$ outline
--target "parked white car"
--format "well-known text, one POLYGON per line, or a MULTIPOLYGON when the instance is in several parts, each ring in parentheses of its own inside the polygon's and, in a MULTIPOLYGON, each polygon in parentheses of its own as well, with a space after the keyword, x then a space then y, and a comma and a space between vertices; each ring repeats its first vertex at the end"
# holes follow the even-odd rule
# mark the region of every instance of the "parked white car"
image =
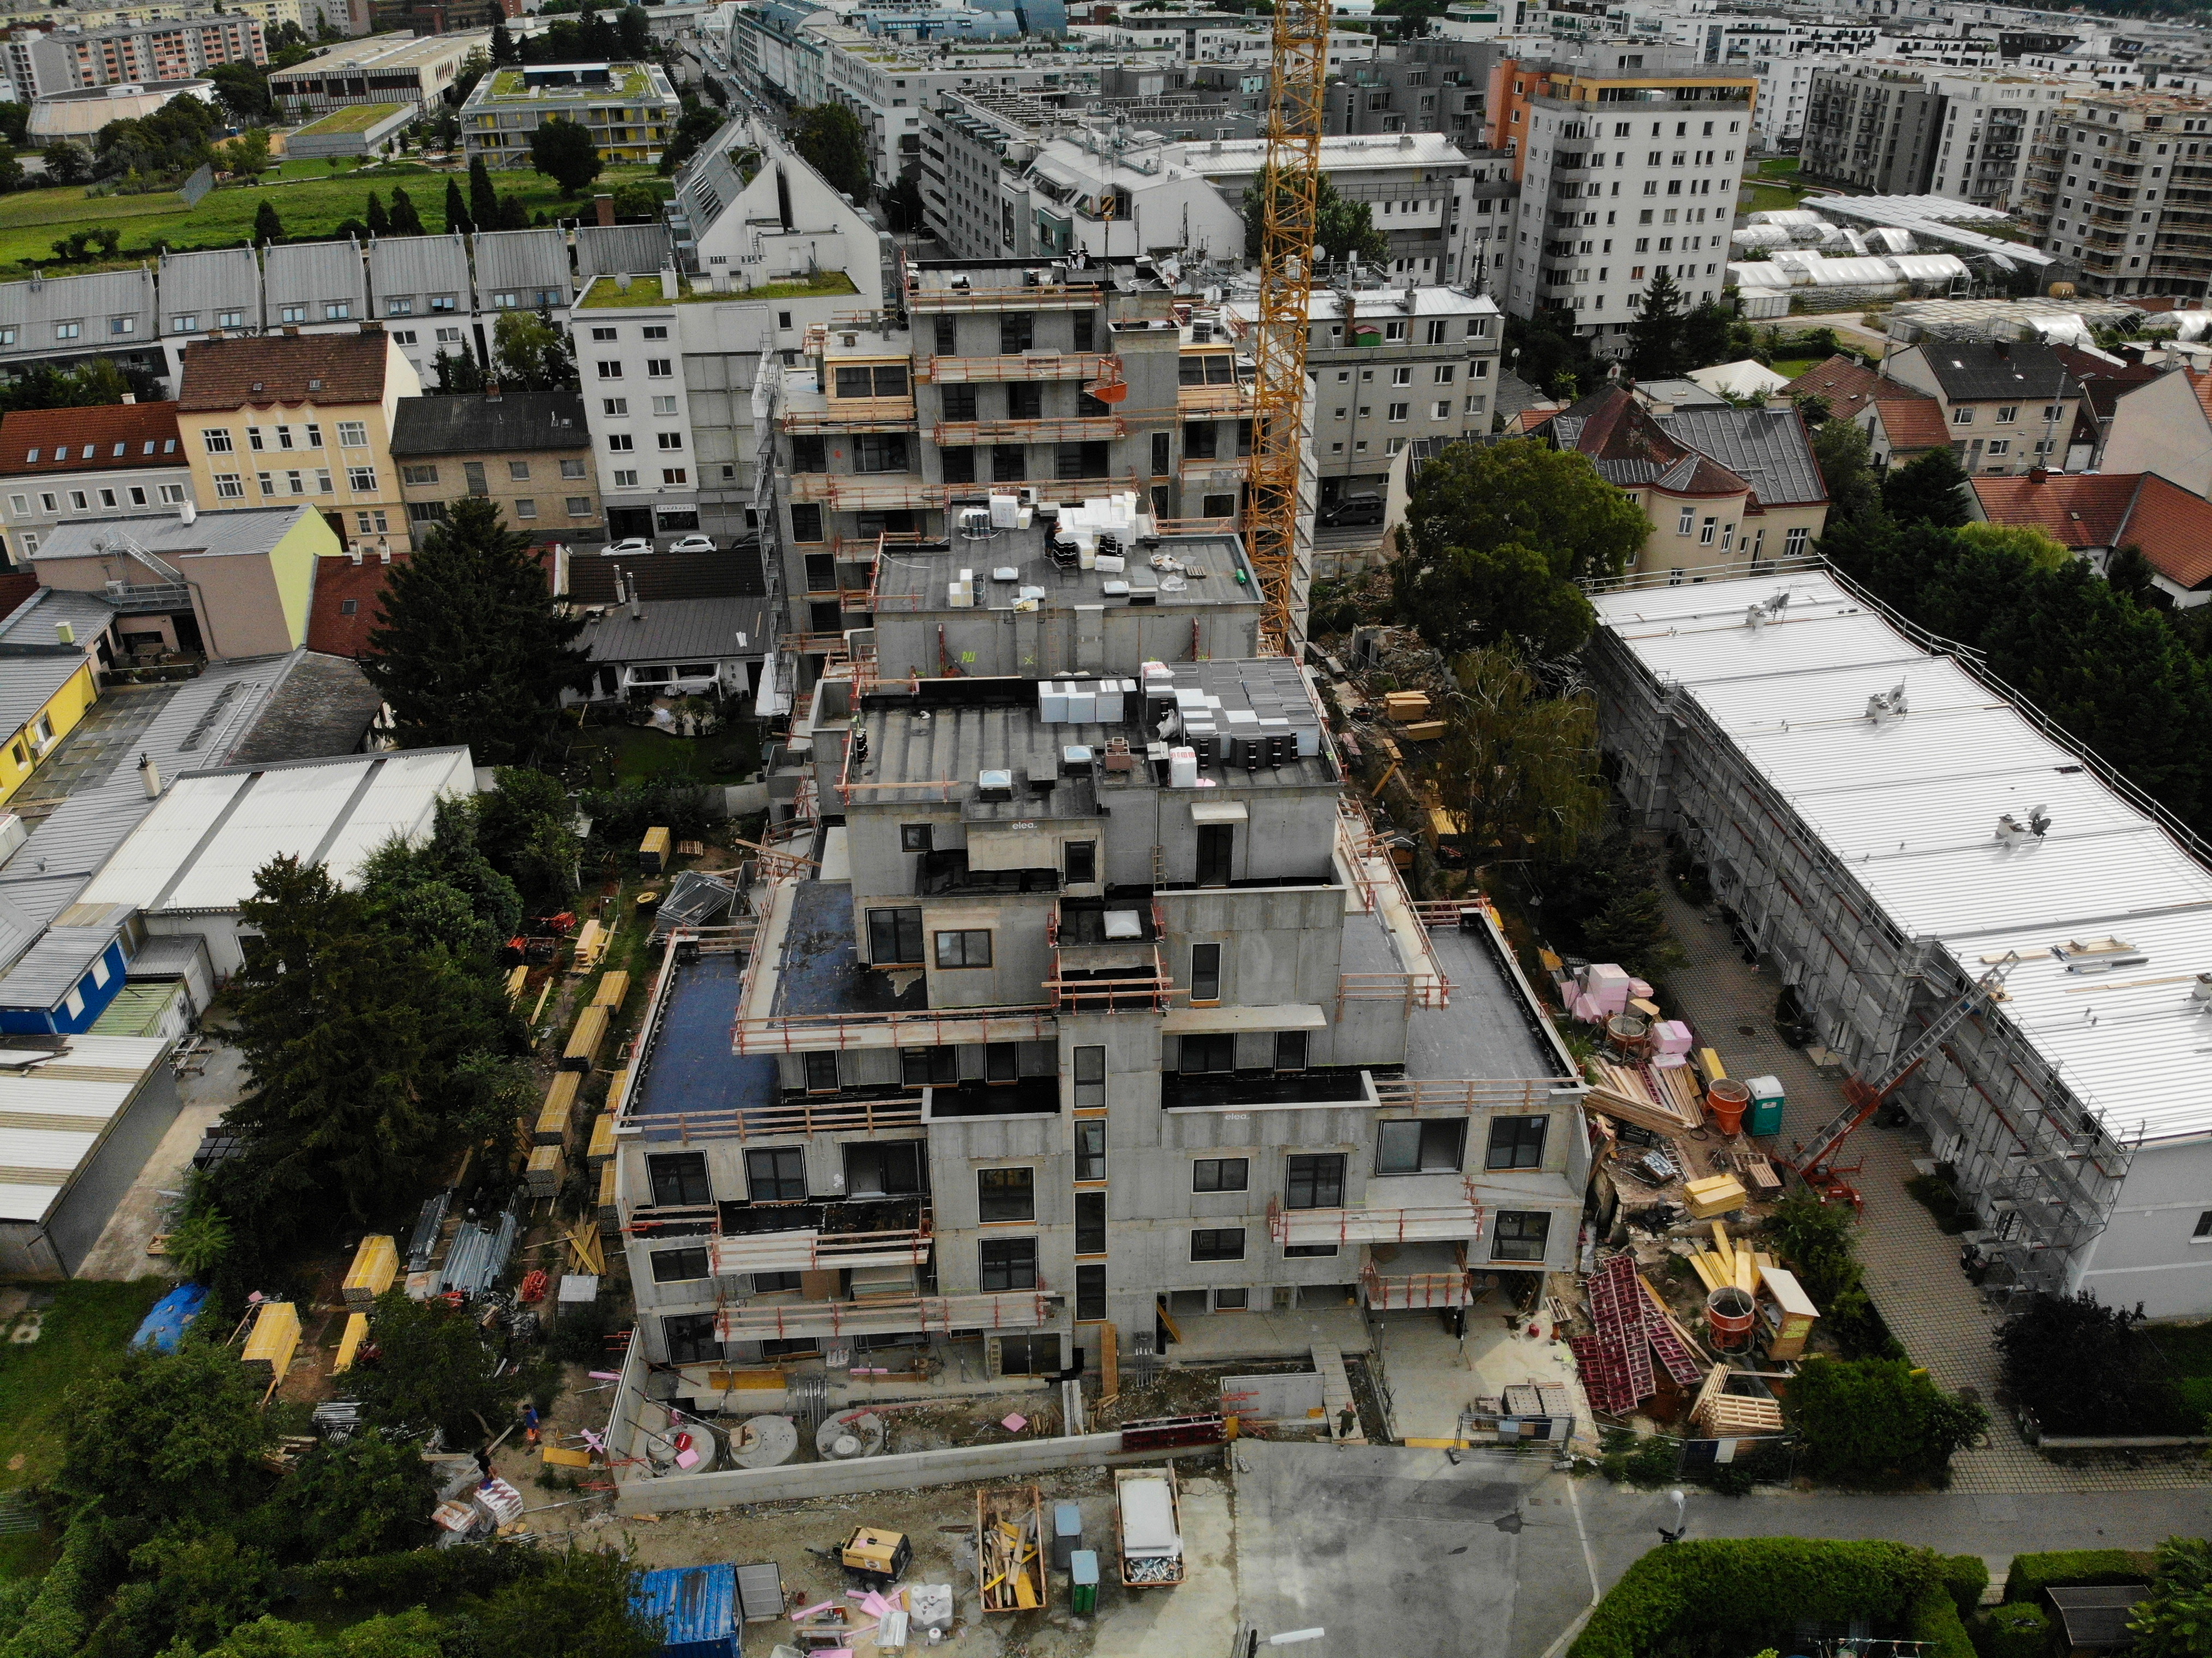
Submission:
POLYGON ((714 552, 716 545, 711 537, 702 534, 686 535, 673 544, 668 550, 674 553, 714 552))
POLYGON ((654 550, 653 544, 649 538, 632 537, 612 543, 603 549, 602 556, 632 556, 653 554, 654 550))

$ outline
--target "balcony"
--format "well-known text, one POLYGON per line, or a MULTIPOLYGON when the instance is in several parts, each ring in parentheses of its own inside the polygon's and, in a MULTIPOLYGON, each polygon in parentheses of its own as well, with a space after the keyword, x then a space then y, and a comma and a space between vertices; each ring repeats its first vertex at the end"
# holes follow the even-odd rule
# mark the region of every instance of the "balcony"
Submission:
POLYGON ((917 420, 915 399, 911 398, 884 398, 833 399, 826 409, 787 411, 780 422, 785 433, 794 434, 826 434, 867 431, 914 429, 917 420))
POLYGON ((916 379, 939 384, 1062 381, 1102 379, 1120 369, 1118 357, 1087 353, 1068 354, 1034 352, 1015 355, 978 357, 932 356, 917 371, 916 379))
POLYGON ((1184 386, 1178 387, 1177 412, 1186 417, 1249 413, 1254 404, 1254 388, 1249 381, 1199 386, 1184 386))
POLYGON ((1438 1245, 1430 1244, 1391 1252, 1392 1260, 1381 1263, 1370 1260, 1359 1278, 1364 1304, 1372 1310, 1421 1310, 1455 1309, 1471 1304, 1476 1297, 1473 1274, 1468 1267, 1464 1244, 1438 1245))
POLYGON ((1271 1199, 1268 1217, 1271 1235, 1276 1242, 1285 1246, 1465 1242, 1481 1236, 1483 1212, 1471 1181, 1467 1181, 1462 1201, 1397 1208, 1389 1207, 1285 1209, 1271 1199))
POLYGON ((717 1315, 717 1337, 723 1341, 750 1341, 924 1333, 947 1336, 963 1330, 1006 1331, 1038 1328, 1054 1321, 1062 1297, 1042 1288, 1034 1291, 860 1301, 751 1302, 726 1308, 717 1315))
POLYGON ((711 1271, 718 1278, 744 1273, 917 1266, 926 1264, 931 1254, 931 1216, 928 1206, 919 1199, 887 1199, 832 1204, 724 1205, 720 1216, 721 1232, 708 1242, 711 1271))
POLYGON ((942 447, 963 447, 1003 444, 1048 444, 1107 440, 1124 436, 1127 424, 1118 416, 1103 417, 1048 418, 942 423, 932 428, 931 441, 942 447))
POLYGON ((939 1121, 1021 1115, 1057 1115, 1060 1108, 1060 1090, 1057 1076, 1018 1078, 1002 1082, 973 1080, 930 1087, 927 1120, 939 1121))
POLYGON ((1060 890, 1060 872, 1049 867, 1031 869, 971 868, 966 849, 947 849, 922 853, 919 859, 915 883, 916 897, 972 895, 994 896, 1054 893, 1060 890))
POLYGON ((1367 1108, 1376 1103, 1364 1072, 1354 1067, 1323 1068, 1297 1072, 1167 1072, 1161 1077, 1161 1102, 1163 1109, 1204 1110, 1317 1108, 1367 1108))
POLYGON ((838 511, 858 511, 943 508, 950 499, 975 502, 991 491, 1011 492, 1032 483, 1046 499, 1077 500, 1120 492, 1144 492, 1146 481, 1136 476, 1079 479, 1018 478, 947 483, 932 483, 909 473, 865 477, 826 473, 794 474, 789 480, 788 496, 792 501, 823 503, 838 511))
POLYGON ((190 587, 182 581, 173 583, 131 584, 110 581, 100 594, 121 614, 138 614, 189 610, 192 608, 190 587))
POLYGON ((1103 304, 1105 291, 1102 285, 1091 283, 1043 283, 1008 287, 922 287, 910 281, 907 295, 909 312, 916 313, 1019 313, 1042 310, 1097 308, 1103 304))
MULTIPOLYGON (((875 1133, 917 1127, 922 1120, 922 1100, 918 1093, 901 1092, 878 1097, 815 1097, 744 1108, 674 1112, 657 1119, 655 1123, 683 1135, 733 1136, 738 1139, 836 1133, 875 1133)), ((640 1211, 641 1216, 667 1220, 659 1212, 640 1211)))

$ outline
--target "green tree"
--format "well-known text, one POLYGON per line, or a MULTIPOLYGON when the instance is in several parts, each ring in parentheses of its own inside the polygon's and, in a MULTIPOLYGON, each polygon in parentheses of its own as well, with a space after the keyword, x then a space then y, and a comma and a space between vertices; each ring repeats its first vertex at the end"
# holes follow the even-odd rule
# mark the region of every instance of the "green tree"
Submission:
POLYGON ((1680 288, 1662 264, 1647 285, 1629 328, 1631 367, 1638 379, 1651 380, 1674 377, 1682 372, 1684 319, 1680 288))
POLYGON ((433 357, 434 384, 427 389, 430 395, 458 395, 482 393, 486 387, 483 374, 466 341, 460 343, 457 355, 450 354, 441 346, 433 357))
POLYGON ((392 233, 391 221, 377 192, 372 190, 367 198, 365 214, 367 228, 371 235, 380 239, 389 236, 392 233))
POLYGON ((1504 643, 1462 655, 1454 665, 1458 690, 1446 706, 1446 729, 1436 772, 1445 806, 1456 817, 1470 854, 1477 863, 1570 855, 1584 835, 1603 821, 1607 798, 1598 772, 1595 704, 1589 695, 1547 695, 1511 643, 1504 643))
POLYGON ((495 1421, 509 1418, 520 1389, 513 1371, 495 1378, 496 1357, 482 1339, 475 1317, 443 1299, 417 1302, 396 1287, 378 1299, 370 1328, 380 1357, 352 1374, 352 1383, 369 1421, 399 1432, 442 1429, 449 1444, 463 1444, 495 1436, 495 1421))
POLYGON ((488 961, 520 926, 521 901, 511 879, 493 867, 480 848, 477 834, 478 805, 475 797, 443 799, 436 805, 432 834, 416 841, 395 834, 374 850, 363 862, 359 878, 359 890, 378 906, 386 920, 422 947, 442 946, 459 957, 477 957, 488 961), (427 926, 418 918, 428 914, 440 920, 427 926))
POLYGON ((2156 1569, 2148 1594, 2133 1607, 2127 1626, 2136 1637, 2133 1650, 2146 1658, 2204 1658, 2212 1652, 2212 1540, 2176 1535, 2160 1543, 2156 1552, 2156 1569))
POLYGON ((507 531, 492 501, 470 497, 454 504, 449 522, 434 527, 408 564, 394 566, 386 585, 362 667, 392 708, 403 745, 412 747, 465 743, 479 764, 510 764, 532 753, 552 726, 559 690, 582 682, 588 663, 573 644, 583 623, 559 615, 544 572, 523 537, 507 531))
POLYGON ((1883 482, 1884 505, 1889 515, 1901 525, 1925 524, 1941 526, 1960 526, 1969 521, 1963 493, 1967 480, 1948 447, 1932 450, 1900 469, 1890 471, 1883 482))
POLYGON ((1514 636, 1535 653, 1557 655, 1578 647, 1594 623, 1578 584, 1586 578, 1620 574, 1650 528, 1633 501, 1603 480, 1584 456, 1531 440, 1514 439, 1490 446, 1455 445, 1423 468, 1391 571, 1396 610, 1436 648, 1450 654, 1514 636))
POLYGON ((285 238, 283 222, 272 202, 265 199, 258 205, 254 222, 253 239, 257 245, 266 246, 281 241, 285 238))
POLYGON ((479 845, 494 867, 512 880, 532 908, 559 902, 572 891, 580 847, 573 828, 576 811, 556 777, 536 769, 507 767, 498 771, 495 788, 478 799, 477 834, 479 845))
POLYGON ((98 1503, 97 1523, 125 1552, 169 1526, 217 1529, 260 1501, 270 1481, 259 1459, 274 1437, 274 1425, 258 1410, 262 1384, 222 1345, 188 1339, 169 1355, 139 1347, 69 1388, 61 1420, 63 1461, 52 1484, 58 1493, 77 1503, 98 1503))
POLYGON ((3 148, 0 148, 0 193, 9 193, 28 187, 28 174, 15 154, 3 148))
MULTIPOLYGON (((1370 264, 1385 264, 1391 255, 1388 236, 1374 226, 1370 203, 1346 201, 1340 195, 1331 178, 1324 173, 1319 179, 1316 199, 1316 246, 1322 249, 1325 260, 1334 262, 1355 257, 1370 264)), ((1246 191, 1242 203, 1247 260, 1256 261, 1261 256, 1267 188, 1273 183, 1273 174, 1265 171, 1246 191)))
POLYGON ((404 188, 395 186, 392 194, 390 221, 391 233, 395 236, 413 236, 426 234, 418 212, 404 188))
POLYGON ((1725 306, 1709 301, 1689 310, 1680 321, 1678 341, 1678 361, 1682 373, 1741 360, 1750 353, 1741 349, 1734 315, 1725 306))
POLYGON ((50 144, 42 153, 46 174, 56 185, 67 185, 82 183, 91 173, 90 160, 82 148, 73 141, 61 140, 50 144))
POLYGON ((192 1210, 170 1229, 167 1242, 167 1254, 189 1277, 203 1278, 214 1271, 229 1252, 233 1240, 229 1222, 219 1209, 208 1206, 192 1210))
POLYGON ((532 165, 536 171, 553 179, 565 197, 578 197, 603 171, 604 161, 589 131, 577 122, 546 120, 533 131, 531 140, 532 165))
POLYGON ((221 149, 218 154, 222 168, 234 178, 256 178, 268 167, 270 153, 270 134, 265 128, 254 127, 248 129, 221 149))
POLYGON ((2037 569, 2051 572, 2073 561, 2077 555, 2038 526, 2003 525, 1972 521, 1956 529, 1958 544, 1985 551, 2018 557, 2037 569))
POLYGON ((1864 431, 1848 421, 1826 420, 1818 425, 1812 436, 1812 446, 1831 501, 1827 523, 1857 522, 1881 511, 1881 485, 1871 466, 1869 442, 1864 431))
POLYGON ((710 106, 693 106, 683 114, 658 167, 663 176, 672 175, 719 131, 724 119, 721 111, 710 106))
POLYGON ((2201 1420, 2190 1409, 2143 1325, 2142 1311, 2105 1305, 2090 1291, 2067 1297, 2041 1296, 2000 1325, 1994 1339, 2003 1382, 2019 1406, 2051 1435, 2159 1435, 2202 1432, 2201 1420))
POLYGON ((280 1488, 275 1507, 295 1552, 313 1561, 360 1558, 423 1546, 430 1539, 429 1513, 435 1502, 437 1480, 417 1445, 396 1441, 374 1427, 358 1433, 342 1445, 321 1444, 310 1450, 280 1488))
POLYGON ((614 209, 619 218, 651 218, 658 216, 665 198, 652 184, 642 181, 632 181, 617 185, 611 193, 614 209))
POLYGON ((2139 547, 2132 544, 2119 549, 2108 557, 2104 572, 2107 582, 2115 592, 2141 604, 2163 610, 2172 610, 2172 598, 2156 585, 2154 569, 2139 547))
POLYGON ((508 1658, 653 1658, 660 1650, 660 1632, 640 1612, 634 1596, 637 1574, 628 1560, 612 1552, 573 1550, 557 1558, 547 1572, 504 1587, 485 1604, 478 1615, 483 1651, 508 1658))
POLYGON ((1666 918, 1663 902, 1656 890, 1649 886, 1620 890, 1583 926, 1583 943, 1595 958, 1618 963, 1637 976, 1653 981, 1662 981, 1686 961, 1686 956, 1673 935, 1666 918))
POLYGON ((489 42, 489 56, 494 65, 518 64, 520 58, 511 33, 503 18, 494 24, 489 42))
POLYGON ((1802 1363, 1787 1405, 1814 1472, 1824 1479, 1850 1485, 1941 1485, 1948 1481, 1949 1459, 1987 1430, 1988 1413, 1980 1405, 1942 1393, 1928 1376, 1903 1359, 1839 1359, 1815 1357, 1802 1363))
POLYGON ((449 176, 447 180, 444 201, 444 213, 447 234, 458 233, 465 235, 472 234, 476 227, 469 214, 459 182, 449 176))
POLYGON ((20 149, 28 146, 27 122, 30 112, 29 106, 18 102, 0 101, 0 136, 8 144, 20 149))
POLYGON ((483 157, 480 154, 471 158, 469 168, 468 202, 469 216, 478 228, 489 228, 497 225, 500 215, 499 199, 483 157))
POLYGON ((1544 311, 1526 320, 1509 313, 1504 320, 1505 369, 1549 395, 1571 402, 1579 386, 1595 383, 1599 377, 1587 339, 1575 334, 1571 322, 1561 321, 1561 313, 1544 311))
POLYGON ((575 390, 578 385, 575 367, 566 338, 545 311, 502 313, 493 331, 495 356, 502 385, 525 391, 575 390))
POLYGON ((802 106, 793 112, 788 133, 793 149, 832 186, 858 203, 866 203, 872 191, 873 169, 866 136, 853 111, 840 103, 802 106))

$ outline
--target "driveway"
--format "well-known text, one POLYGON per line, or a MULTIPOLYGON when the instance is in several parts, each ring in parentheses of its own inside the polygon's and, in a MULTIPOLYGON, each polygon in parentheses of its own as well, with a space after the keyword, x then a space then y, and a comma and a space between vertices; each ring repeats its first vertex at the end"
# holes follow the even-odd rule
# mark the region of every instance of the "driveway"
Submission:
MULTIPOLYGON (((1458 1658, 1544 1658, 1576 1627, 1598 1591, 1610 1588, 1674 1521, 1671 1497, 1559 1474, 1541 1455, 1463 1452, 1456 1467, 1441 1452, 1243 1441, 1234 1449, 1237 1557, 1242 1617, 1263 1633, 1321 1626, 1328 1635, 1301 1649, 1318 1658, 1402 1658, 1406 1653, 1448 1652, 1458 1658)), ((2021 1496, 1959 1494, 1873 1497, 1774 1491, 1733 1500, 1690 1487, 1685 1511, 1689 1537, 1799 1536, 1844 1540, 1883 1538, 1984 1558, 1999 1571, 2014 1553, 2067 1547, 2149 1547, 2170 1534, 2204 1535, 2212 1527, 2212 1492, 2204 1489, 2021 1496)))

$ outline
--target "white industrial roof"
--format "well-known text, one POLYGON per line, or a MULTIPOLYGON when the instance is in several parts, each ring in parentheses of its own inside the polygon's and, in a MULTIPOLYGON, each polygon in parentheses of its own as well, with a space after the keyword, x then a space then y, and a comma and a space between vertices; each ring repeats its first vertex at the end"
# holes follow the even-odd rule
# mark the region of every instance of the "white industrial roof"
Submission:
POLYGON ((1881 613, 1819 572, 1594 595, 1600 622, 1658 678, 1686 690, 1850 872, 1903 934, 1936 940, 1970 977, 2009 950, 2022 957, 2008 978, 2006 1015, 2117 1137, 2154 1140, 2212 1133, 2212 1015, 2190 994, 2197 973, 2212 970, 2212 872, 2154 817, 2083 765, 2081 756, 1949 659, 1923 651, 1881 613), (2069 974, 2051 949, 2069 940, 2118 936, 2150 960, 2100 979, 2069 974), (2023 821, 2039 805, 2052 820, 2047 835, 2006 846, 1996 835, 2001 815, 2023 821), (1868 718, 1867 698, 1903 684, 1910 712, 1880 725, 1868 718), (1776 621, 1747 626, 1747 610, 1786 590, 1791 600, 1776 621))
POLYGON ((0 1221, 41 1221, 108 1127, 167 1053, 171 1043, 159 1039, 77 1035, 65 1038, 66 1048, 56 1057, 24 1068, 23 1062, 38 1057, 36 1048, 0 1045, 0 1166, 9 1176, 0 1183, 0 1221))
POLYGON ((395 833, 411 838, 428 832, 441 796, 472 792, 474 770, 466 748, 446 748, 226 769, 179 777, 79 896, 79 902, 128 904, 151 912, 232 909, 253 893, 255 872, 279 855, 326 864, 336 879, 349 883, 368 855, 395 833))

